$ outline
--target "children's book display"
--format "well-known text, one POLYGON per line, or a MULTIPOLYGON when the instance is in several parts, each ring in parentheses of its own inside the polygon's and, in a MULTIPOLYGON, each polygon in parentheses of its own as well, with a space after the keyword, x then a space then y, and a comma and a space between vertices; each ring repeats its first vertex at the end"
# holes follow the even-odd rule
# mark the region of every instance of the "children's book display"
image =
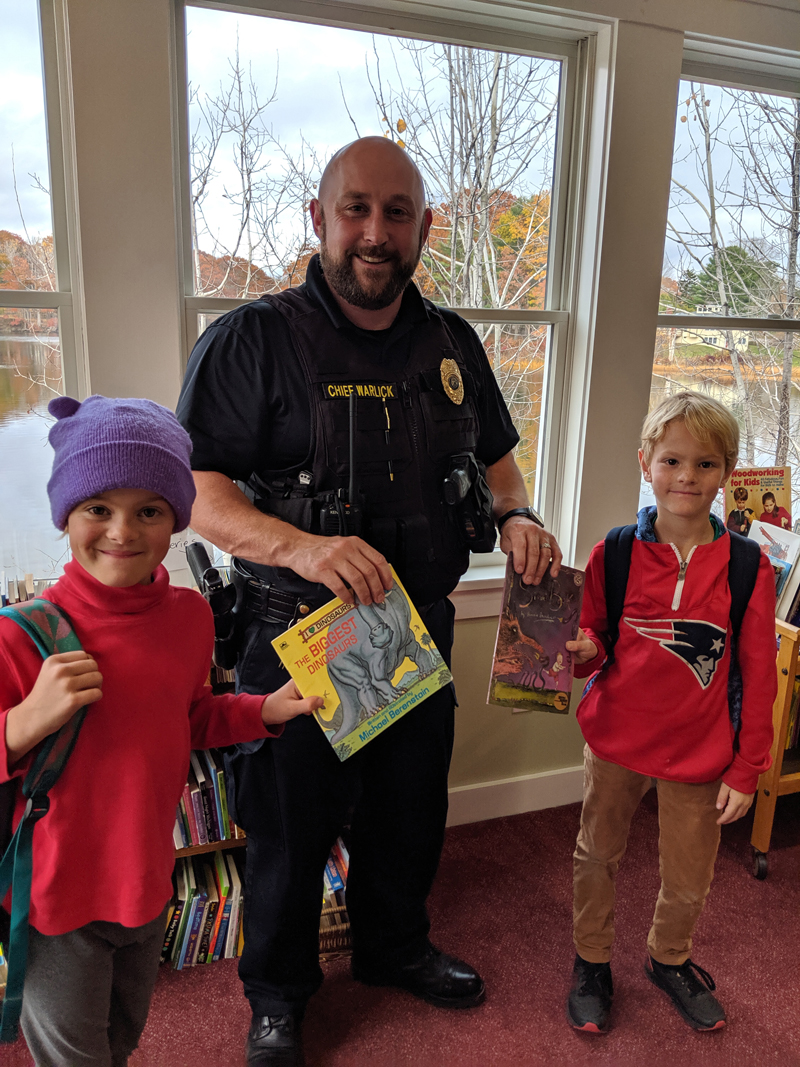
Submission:
POLYGON ((216 842, 234 840, 245 837, 243 831, 235 825, 228 810, 227 793, 222 757, 216 750, 192 751, 188 779, 178 806, 173 834, 176 849, 196 847, 216 842))
POLYGON ((346 760, 403 715, 452 681, 452 676, 397 575, 392 571, 394 583, 382 604, 349 604, 336 597, 271 642, 304 697, 321 696, 325 703, 314 715, 340 760, 346 760))
MULTIPOLYGON (((241 955, 243 941, 242 920, 245 853, 242 848, 246 843, 246 834, 233 822, 227 804, 227 791, 222 755, 213 750, 192 751, 187 783, 179 804, 173 834, 177 853, 173 881, 174 892, 169 908, 162 958, 178 969, 241 955)), ((320 952, 324 954, 341 953, 350 947, 350 924, 346 909, 345 893, 350 854, 340 838, 333 847, 325 870, 320 929, 320 952)))
POLYGON ((513 555, 509 553, 488 697, 489 703, 525 710, 542 710, 564 714, 568 713, 573 676, 572 656, 564 646, 577 636, 584 585, 584 572, 563 566, 555 579, 548 570, 539 585, 525 585, 513 566, 513 555))
POLYGON ((165 937, 161 956, 162 962, 169 960, 176 970, 241 955, 243 940, 241 929, 243 905, 241 860, 232 852, 217 851, 203 856, 178 858, 173 878, 174 894, 169 906, 165 937))
POLYGON ((729 529, 748 537, 753 521, 757 521, 792 531, 791 468, 784 466, 765 468, 738 468, 733 471, 725 487, 724 500, 726 524, 729 529))
POLYGON ((781 529, 769 524, 754 520, 750 527, 749 538, 757 542, 769 558, 775 574, 776 592, 779 601, 800 555, 800 536, 788 529, 781 529))
POLYGON ((756 540, 769 558, 775 575, 777 603, 776 618, 800 625, 800 522, 792 529, 792 492, 790 467, 767 468, 743 468, 734 470, 725 486, 725 511, 728 528, 756 540))
POLYGON ((41 596, 45 590, 55 583, 56 578, 42 579, 34 579, 33 574, 28 573, 21 576, 12 576, 4 571, 0 570, 0 606, 7 606, 25 602, 41 596))

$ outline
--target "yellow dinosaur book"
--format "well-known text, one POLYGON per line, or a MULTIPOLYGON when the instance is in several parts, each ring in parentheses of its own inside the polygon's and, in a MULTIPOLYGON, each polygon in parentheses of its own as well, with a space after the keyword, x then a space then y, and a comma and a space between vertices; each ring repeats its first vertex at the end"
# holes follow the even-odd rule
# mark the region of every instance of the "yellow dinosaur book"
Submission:
POLYGON ((394 583, 382 604, 349 604, 336 597, 273 640, 273 646, 304 697, 321 696, 325 703, 314 715, 340 760, 348 758, 426 698, 450 683, 453 677, 396 574, 392 571, 394 583))

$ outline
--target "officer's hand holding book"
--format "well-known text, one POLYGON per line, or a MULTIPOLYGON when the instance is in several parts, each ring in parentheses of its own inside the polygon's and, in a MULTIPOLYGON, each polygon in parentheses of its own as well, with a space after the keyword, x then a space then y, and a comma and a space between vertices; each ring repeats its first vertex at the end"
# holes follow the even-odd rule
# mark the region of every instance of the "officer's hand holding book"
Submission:
POLYGON ((317 536, 297 530, 295 544, 282 564, 309 581, 323 584, 346 603, 354 603, 354 595, 364 605, 384 602, 384 592, 392 587, 393 581, 389 564, 383 555, 358 536, 317 536))
POLYGON ((507 555, 512 551, 514 556, 514 570, 521 575, 524 583, 538 585, 550 565, 553 578, 558 576, 562 559, 562 553, 554 536, 532 520, 522 515, 514 515, 502 523, 500 542, 500 548, 507 555))

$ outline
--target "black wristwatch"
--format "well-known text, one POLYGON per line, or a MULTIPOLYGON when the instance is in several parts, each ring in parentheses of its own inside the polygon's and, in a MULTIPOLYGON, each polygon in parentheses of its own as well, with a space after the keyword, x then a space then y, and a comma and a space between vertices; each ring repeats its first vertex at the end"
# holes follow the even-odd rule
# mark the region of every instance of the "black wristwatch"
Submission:
POLYGON ((537 511, 530 506, 511 509, 498 519, 496 524, 499 532, 507 520, 515 516, 525 516, 542 528, 545 528, 545 523, 537 511))

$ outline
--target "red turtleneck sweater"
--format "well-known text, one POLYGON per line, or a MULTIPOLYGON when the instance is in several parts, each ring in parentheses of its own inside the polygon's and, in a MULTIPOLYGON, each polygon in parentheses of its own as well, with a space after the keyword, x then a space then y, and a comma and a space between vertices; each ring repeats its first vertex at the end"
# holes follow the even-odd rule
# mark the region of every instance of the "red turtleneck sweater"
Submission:
MULTIPOLYGON (((263 697, 244 694, 213 696, 206 683, 213 646, 213 619, 206 601, 194 590, 170 586, 167 570, 160 565, 151 584, 112 589, 97 581, 74 560, 45 596, 67 612, 84 649, 96 659, 104 680, 102 699, 91 705, 66 768, 50 795, 50 812, 35 826, 31 924, 43 934, 59 935, 98 919, 135 927, 156 918, 171 895, 171 873, 174 862, 173 829, 177 806, 187 777, 190 751, 277 735, 281 728, 269 731, 260 719, 263 697)), ((0 781, 25 774, 36 750, 9 769, 5 744, 5 715, 29 693, 41 668, 42 658, 17 624, 0 616, 0 781)), ((15 824, 24 806, 19 792, 15 824)))

